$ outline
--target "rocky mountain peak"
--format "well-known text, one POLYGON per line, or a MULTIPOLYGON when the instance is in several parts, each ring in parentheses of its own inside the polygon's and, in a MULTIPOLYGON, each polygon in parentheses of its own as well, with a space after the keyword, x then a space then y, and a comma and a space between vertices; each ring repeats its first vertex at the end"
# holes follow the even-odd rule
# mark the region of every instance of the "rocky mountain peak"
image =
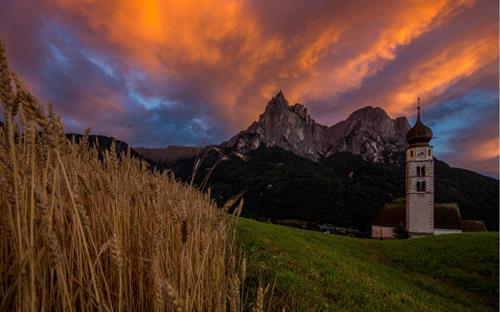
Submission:
POLYGON ((232 147, 244 153, 262 146, 276 146, 293 152, 301 156, 313 159, 318 159, 317 146, 321 146, 321 141, 327 128, 318 124, 310 118, 307 108, 303 105, 297 103, 291 107, 281 90, 267 104, 264 113, 260 115, 259 120, 251 125, 247 130, 243 131, 222 145, 232 147))
POLYGON ((278 104, 283 106, 287 106, 289 105, 288 102, 285 97, 281 89, 271 100, 272 101, 268 102, 268 105, 278 104))
POLYGON ((307 109, 304 105, 297 103, 292 106, 290 106, 284 95, 282 91, 279 91, 267 104, 264 113, 260 115, 259 121, 264 120, 271 118, 271 119, 279 115, 287 114, 289 110, 290 111, 296 114, 303 119, 308 123, 310 122, 310 117, 307 109))
POLYGON ((368 106, 358 109, 352 113, 351 113, 347 119, 356 120, 364 119, 365 120, 379 118, 389 118, 389 117, 385 111, 381 108, 379 107, 368 106))
POLYGON ((394 120, 380 107, 367 106, 357 110, 350 115, 347 119, 332 126, 329 130, 329 143, 325 155, 328 156, 338 152, 349 152, 353 154, 359 154, 366 160, 377 162, 384 161, 392 159, 392 155, 405 149, 407 145, 405 137, 410 127, 408 121, 405 116, 394 120))
POLYGON ((406 117, 401 117, 395 120, 390 118, 389 116, 382 108, 378 107, 367 106, 357 110, 354 112, 345 120, 351 129, 357 126, 364 127, 368 130, 372 130, 384 134, 384 136, 391 137, 399 135, 397 134, 402 134, 406 135, 406 132, 411 128, 406 117))

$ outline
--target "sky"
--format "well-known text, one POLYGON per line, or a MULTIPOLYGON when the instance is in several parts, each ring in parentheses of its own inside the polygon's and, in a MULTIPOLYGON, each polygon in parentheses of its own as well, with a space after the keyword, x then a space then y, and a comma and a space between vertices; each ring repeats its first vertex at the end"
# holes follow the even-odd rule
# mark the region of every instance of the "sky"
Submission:
POLYGON ((414 123, 416 112, 416 97, 421 96, 423 121, 434 130, 435 156, 450 164, 498 177, 499 151, 499 5, 497 0, 412 1, 250 0, 184 0, 180 1, 92 0, 0 0, 0 36, 5 42, 12 69, 19 73, 43 103, 52 102, 58 114, 62 116, 67 131, 80 132, 91 126, 92 133, 114 136, 134 146, 161 147, 169 145, 196 145, 222 142, 249 126, 262 112, 273 95, 282 90, 291 104, 299 102, 307 106, 312 117, 319 123, 331 125, 344 119, 355 110, 368 105, 383 107, 391 117, 407 116, 414 123))

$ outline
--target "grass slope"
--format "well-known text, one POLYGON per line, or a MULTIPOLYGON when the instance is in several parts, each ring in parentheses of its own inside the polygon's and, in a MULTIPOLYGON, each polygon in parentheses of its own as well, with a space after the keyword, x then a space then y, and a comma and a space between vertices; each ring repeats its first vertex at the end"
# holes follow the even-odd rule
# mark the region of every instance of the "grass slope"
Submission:
POLYGON ((240 241, 246 250, 249 258, 249 282, 256 284, 260 282, 270 283, 269 291, 272 295, 272 301, 267 303, 273 311, 286 305, 288 311, 469 311, 498 311, 498 232, 451 235, 396 241, 379 241, 338 236, 274 225, 240 218, 238 228, 240 241))

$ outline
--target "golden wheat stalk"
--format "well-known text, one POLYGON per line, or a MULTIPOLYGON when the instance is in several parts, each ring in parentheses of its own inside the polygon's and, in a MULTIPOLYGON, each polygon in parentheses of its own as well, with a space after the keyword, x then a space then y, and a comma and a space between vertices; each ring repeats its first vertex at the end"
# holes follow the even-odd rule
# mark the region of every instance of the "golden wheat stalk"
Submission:
POLYGON ((29 310, 100 311, 226 311, 231 304, 233 312, 245 309, 241 299, 242 286, 246 273, 246 261, 234 246, 234 224, 224 213, 235 205, 240 198, 231 201, 222 209, 216 207, 210 197, 192 186, 178 183, 171 173, 152 171, 146 163, 131 157, 129 152, 118 157, 116 153, 116 142, 104 156, 97 143, 91 147, 88 130, 78 144, 78 139, 67 140, 62 122, 49 103, 47 114, 19 77, 9 72, 4 45, 0 42, 0 101, 5 112, 4 126, 0 128, 0 260, 0 310, 13 311, 29 310), (14 117, 18 110, 23 127, 19 127, 14 117))

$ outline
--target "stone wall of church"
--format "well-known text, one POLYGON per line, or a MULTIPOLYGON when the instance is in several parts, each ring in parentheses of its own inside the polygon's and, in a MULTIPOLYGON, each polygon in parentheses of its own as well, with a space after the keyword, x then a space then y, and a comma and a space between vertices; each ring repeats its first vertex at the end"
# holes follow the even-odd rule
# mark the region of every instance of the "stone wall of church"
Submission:
POLYGON ((433 203, 434 199, 432 194, 427 193, 425 194, 416 194, 410 197, 407 201, 407 214, 408 222, 407 220, 408 229, 409 233, 433 233, 434 227, 434 222, 433 203))

